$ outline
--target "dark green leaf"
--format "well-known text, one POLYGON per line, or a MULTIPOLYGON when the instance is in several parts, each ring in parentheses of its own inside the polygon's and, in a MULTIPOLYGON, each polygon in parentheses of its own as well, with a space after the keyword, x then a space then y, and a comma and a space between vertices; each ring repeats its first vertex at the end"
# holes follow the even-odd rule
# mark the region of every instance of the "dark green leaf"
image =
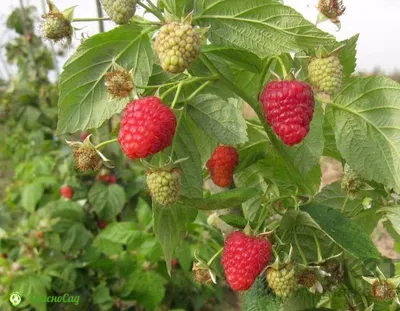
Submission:
POLYGON ((235 228, 242 229, 244 229, 248 223, 248 221, 244 218, 238 215, 232 214, 228 214, 226 215, 220 215, 219 218, 221 219, 227 224, 235 228))
POLYGON ((309 204, 303 208, 303 211, 307 212, 326 234, 336 243, 355 257, 363 261, 372 260, 379 260, 380 255, 370 238, 361 228, 337 210, 320 204, 309 204))
POLYGON ((120 186, 116 184, 106 185, 100 182, 94 184, 90 190, 88 196, 89 201, 92 206, 93 210, 97 213, 102 220, 109 220, 111 219, 120 213, 125 203, 125 193, 124 189, 120 186))

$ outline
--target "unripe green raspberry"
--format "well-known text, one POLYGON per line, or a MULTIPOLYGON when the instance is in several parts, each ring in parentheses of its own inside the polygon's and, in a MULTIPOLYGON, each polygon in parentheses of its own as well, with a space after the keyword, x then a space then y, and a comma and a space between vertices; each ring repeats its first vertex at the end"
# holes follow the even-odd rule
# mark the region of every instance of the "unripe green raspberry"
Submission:
POLYGON ((354 197, 360 190, 363 184, 362 177, 361 179, 360 175, 356 172, 346 163, 344 166, 344 175, 341 184, 341 189, 349 194, 350 197, 354 197))
POLYGON ((130 19, 134 16, 136 9, 137 0, 103 0, 103 7, 105 11, 114 22, 118 24, 124 24, 128 23, 130 19))
POLYGON ((275 270, 275 269, 271 267, 267 269, 266 273, 266 277, 268 282, 269 287, 274 291, 277 296, 285 298, 289 297, 295 290, 297 286, 297 281, 295 267, 291 264, 289 264, 279 270, 275 270))
POLYGON ((308 67, 309 79, 312 85, 317 91, 332 95, 338 91, 342 87, 343 73, 343 67, 340 62, 340 59, 336 55, 332 55, 324 58, 312 58, 310 62, 308 67))
POLYGON ((147 185, 153 199, 163 206, 167 206, 175 202, 179 199, 180 183, 181 176, 178 170, 174 170, 170 171, 162 170, 155 170, 157 171, 152 171, 147 174, 147 185))
POLYGON ((190 24, 184 23, 172 22, 161 27, 160 31, 156 37, 154 45, 155 50, 160 60, 162 68, 167 72, 176 73, 180 73, 186 70, 198 57, 200 53, 201 41, 200 36, 190 24))
POLYGON ((49 39, 57 41, 64 39, 70 39, 72 35, 73 31, 72 25, 69 20, 67 20, 63 14, 54 12, 50 12, 42 16, 43 20, 41 26, 41 31, 43 38, 49 39))

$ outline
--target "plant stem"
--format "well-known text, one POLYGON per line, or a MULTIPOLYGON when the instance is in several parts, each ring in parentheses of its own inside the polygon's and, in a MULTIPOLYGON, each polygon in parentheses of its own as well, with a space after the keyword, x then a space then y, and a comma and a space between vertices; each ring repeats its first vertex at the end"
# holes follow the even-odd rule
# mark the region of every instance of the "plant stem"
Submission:
POLYGON ((300 246, 298 242, 297 234, 295 233, 294 235, 295 239, 295 243, 299 252, 300 255, 303 261, 303 263, 306 267, 308 264, 308 263, 303 251, 300 246))
POLYGON ((182 89, 183 83, 184 82, 180 82, 178 85, 177 90, 172 103, 170 107, 172 109, 174 108, 177 102, 182 89))
POLYGON ((349 197, 349 195, 347 195, 345 200, 341 208, 341 213, 344 213, 346 207, 349 197))
POLYGON ((211 81, 206 81, 187 98, 186 101, 188 101, 192 99, 205 88, 210 84, 213 82, 211 81))
POLYGON ((97 21, 95 22, 101 21, 105 21, 112 20, 108 17, 97 17, 95 18, 74 18, 73 17, 72 22, 88 22, 97 21))
MULTIPOLYGON (((261 107, 257 99, 247 93, 247 92, 230 81, 221 73, 218 70, 212 62, 203 54, 201 54, 200 59, 208 68, 214 75, 219 75, 220 79, 226 86, 250 105, 257 114, 260 120, 264 120, 264 115, 261 109, 261 107)), ((310 186, 305 184, 303 180, 303 177, 297 167, 292 162, 283 146, 273 132, 270 126, 263 122, 264 129, 266 132, 272 146, 279 155, 285 161, 289 168, 293 173, 293 177, 296 181, 301 190, 309 194, 314 194, 313 190, 310 186)))
POLYGON ((98 149, 103 147, 109 144, 116 142, 118 139, 116 138, 114 139, 108 140, 98 144, 98 145, 95 146, 96 149, 98 149))
POLYGON ((159 12, 158 11, 151 8, 144 4, 143 4, 140 0, 137 4, 142 7, 147 11, 157 17, 160 21, 164 21, 165 20, 163 15, 159 12))
POLYGON ((213 262, 223 250, 223 246, 222 248, 220 248, 218 252, 215 254, 214 255, 207 263, 207 266, 210 266, 213 262))
POLYGON ((284 64, 282 59, 280 58, 282 57, 276 56, 272 57, 277 60, 279 63, 281 67, 283 75, 283 78, 285 78, 288 74, 286 67, 284 64))

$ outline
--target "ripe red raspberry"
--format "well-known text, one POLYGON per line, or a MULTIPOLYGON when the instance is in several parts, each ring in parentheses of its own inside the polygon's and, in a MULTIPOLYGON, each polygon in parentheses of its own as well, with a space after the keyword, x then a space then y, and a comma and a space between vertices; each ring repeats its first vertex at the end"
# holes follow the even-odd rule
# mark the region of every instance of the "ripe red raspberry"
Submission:
POLYGON ((272 252, 272 247, 270 243, 267 239, 256 237, 250 237, 239 231, 235 231, 227 237, 222 256, 222 263, 226 276, 228 282, 234 291, 239 291, 248 290, 253 284, 257 277, 268 264, 271 258, 272 252))
POLYGON ((99 220, 98 223, 98 227, 101 229, 105 229, 107 227, 107 223, 103 220, 99 220))
POLYGON ((65 185, 60 188, 60 192, 61 196, 67 199, 71 199, 73 196, 73 190, 71 186, 65 185))
POLYGON ((82 142, 91 134, 88 132, 82 132, 80 137, 82 142))
POLYGON ((311 88, 307 83, 299 81, 285 81, 273 81, 267 84, 260 98, 262 105, 265 119, 272 127, 274 131, 282 140, 285 144, 291 146, 302 142, 310 130, 309 126, 312 120, 313 116, 315 102, 314 101, 313 92, 311 88))
POLYGON ((145 158, 161 151, 171 145, 176 128, 176 118, 172 110, 168 107, 163 105, 160 99, 156 97, 146 97, 141 99, 135 100, 129 103, 126 108, 122 119, 118 139, 118 141, 124 153, 131 159, 145 158))
POLYGON ((209 169, 213 182, 217 185, 221 187, 227 187, 232 183, 233 179, 233 174, 234 170, 238 164, 239 159, 239 155, 234 147, 224 146, 220 146, 215 149, 213 154, 205 166, 209 169))

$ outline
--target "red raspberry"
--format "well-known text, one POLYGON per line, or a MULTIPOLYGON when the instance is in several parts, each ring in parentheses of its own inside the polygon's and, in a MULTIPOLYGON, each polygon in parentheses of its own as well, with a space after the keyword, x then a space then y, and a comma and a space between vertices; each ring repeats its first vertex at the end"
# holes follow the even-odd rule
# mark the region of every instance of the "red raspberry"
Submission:
POLYGON ((274 131, 282 140, 285 144, 291 146, 301 142, 306 136, 310 130, 309 126, 313 117, 314 107, 315 104, 312 89, 307 83, 299 81, 272 81, 266 85, 260 99, 262 104, 265 119, 272 127, 274 131))
POLYGON ((98 223, 98 227, 101 229, 105 229, 107 227, 107 223, 103 220, 99 220, 98 223))
POLYGON ((135 100, 129 103, 126 108, 122 120, 118 140, 123 151, 130 159, 145 158, 159 152, 171 145, 176 128, 176 118, 172 110, 168 107, 164 106, 159 98, 155 97, 146 97, 141 99, 135 100))
POLYGON ((73 190, 71 186, 65 185, 60 188, 60 192, 61 196, 67 199, 71 199, 73 196, 73 190))
POLYGON ((257 277, 269 263, 272 253, 272 247, 269 241, 265 238, 253 237, 248 236, 239 231, 235 231, 228 236, 226 240, 222 256, 222 263, 226 276, 228 282, 233 290, 238 291, 248 290, 253 284, 257 277))
POLYGON ((117 177, 114 175, 110 175, 108 179, 108 181, 110 184, 114 184, 117 183, 117 177))
POLYGON ((82 132, 80 139, 81 137, 81 141, 83 141, 91 134, 88 132, 82 132))
POLYGON ((217 185, 221 187, 227 187, 232 183, 233 179, 233 174, 234 170, 238 164, 239 156, 235 148, 227 146, 218 146, 215 150, 212 156, 208 161, 206 165, 210 172, 213 182, 217 185))

